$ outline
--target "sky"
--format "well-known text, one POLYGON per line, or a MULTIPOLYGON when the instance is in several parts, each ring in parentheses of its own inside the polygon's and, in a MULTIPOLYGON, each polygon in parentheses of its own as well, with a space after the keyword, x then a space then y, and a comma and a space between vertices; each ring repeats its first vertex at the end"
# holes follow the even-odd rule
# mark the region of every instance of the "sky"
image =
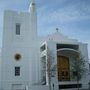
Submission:
MULTIPOLYGON (((56 27, 57 28, 59 28, 59 32, 60 32, 65 35, 71 38, 76 39, 77 39, 82 42, 88 43, 89 59, 90 57, 90 0, 36 0, 37 10, 38 29, 38 35, 41 36, 45 36, 54 32, 55 32, 56 27)), ((0 0, 0 47, 2 47, 2 40, 3 24, 3 16, 4 10, 8 10, 23 11, 28 11, 29 5, 31 0, 0 0)))

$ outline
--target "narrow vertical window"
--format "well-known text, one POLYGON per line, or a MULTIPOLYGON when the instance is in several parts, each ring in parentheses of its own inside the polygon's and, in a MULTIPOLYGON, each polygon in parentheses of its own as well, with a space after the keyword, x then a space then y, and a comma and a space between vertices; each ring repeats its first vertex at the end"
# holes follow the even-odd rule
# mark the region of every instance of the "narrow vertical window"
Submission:
POLYGON ((20 23, 16 23, 16 35, 20 35, 20 23))
POLYGON ((15 67, 15 76, 20 76, 20 67, 15 67))

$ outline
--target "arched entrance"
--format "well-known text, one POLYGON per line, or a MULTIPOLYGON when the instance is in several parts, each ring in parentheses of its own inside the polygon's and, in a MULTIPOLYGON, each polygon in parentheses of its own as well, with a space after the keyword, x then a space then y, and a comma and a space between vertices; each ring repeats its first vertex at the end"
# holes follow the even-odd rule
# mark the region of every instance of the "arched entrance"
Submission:
POLYGON ((57 52, 57 69, 58 77, 58 81, 70 81, 70 57, 74 58, 73 59, 78 57, 79 56, 79 52, 76 50, 68 48, 61 48, 63 49, 58 49, 57 52))

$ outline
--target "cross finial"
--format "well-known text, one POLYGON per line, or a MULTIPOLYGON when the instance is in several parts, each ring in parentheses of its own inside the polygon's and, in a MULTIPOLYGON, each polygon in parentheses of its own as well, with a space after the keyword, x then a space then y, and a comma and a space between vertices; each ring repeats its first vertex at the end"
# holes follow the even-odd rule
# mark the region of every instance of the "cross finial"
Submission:
POLYGON ((57 33, 59 30, 57 27, 56 29, 57 33))

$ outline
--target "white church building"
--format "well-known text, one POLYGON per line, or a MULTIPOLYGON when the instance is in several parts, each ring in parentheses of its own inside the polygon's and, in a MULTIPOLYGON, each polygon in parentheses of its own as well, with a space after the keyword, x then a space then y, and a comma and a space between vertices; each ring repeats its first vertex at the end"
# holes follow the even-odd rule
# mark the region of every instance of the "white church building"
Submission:
POLYGON ((71 65, 72 60, 76 58, 79 54, 80 51, 82 55, 83 55, 86 61, 86 66, 87 70, 85 74, 81 80, 79 82, 79 87, 82 88, 88 88, 88 84, 90 80, 88 77, 89 64, 88 63, 88 52, 87 45, 86 43, 82 43, 77 40, 73 39, 69 39, 68 37, 61 34, 57 29, 55 33, 52 34, 47 36, 46 38, 40 39, 37 34, 37 20, 36 5, 34 0, 32 0, 31 5, 30 3, 29 11, 25 12, 7 11, 5 11, 4 16, 3 33, 3 37, 2 50, 0 62, 0 90, 60 90, 58 89, 74 90, 74 88, 77 88, 77 82, 70 77, 70 73, 71 65))

